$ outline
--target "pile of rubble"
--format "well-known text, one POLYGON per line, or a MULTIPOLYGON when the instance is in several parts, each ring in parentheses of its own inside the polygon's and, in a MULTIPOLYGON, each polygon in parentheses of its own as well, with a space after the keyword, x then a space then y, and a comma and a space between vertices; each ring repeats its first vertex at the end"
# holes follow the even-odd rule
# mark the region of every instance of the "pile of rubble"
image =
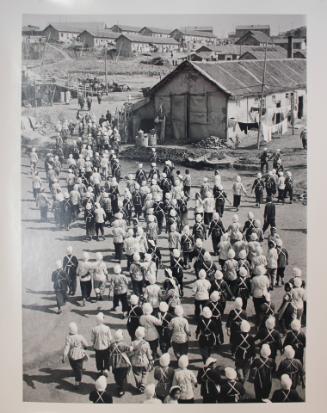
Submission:
POLYGON ((227 143, 225 139, 214 136, 210 136, 210 137, 205 138, 200 141, 193 144, 193 146, 201 148, 209 149, 226 148, 230 147, 227 143))

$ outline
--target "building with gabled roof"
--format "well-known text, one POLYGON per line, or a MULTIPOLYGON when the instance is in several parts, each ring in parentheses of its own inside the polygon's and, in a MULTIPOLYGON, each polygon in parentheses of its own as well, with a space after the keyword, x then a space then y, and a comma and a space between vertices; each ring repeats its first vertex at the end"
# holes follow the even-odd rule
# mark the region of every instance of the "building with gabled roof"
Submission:
POLYGON ((85 47, 90 48, 96 48, 103 47, 109 45, 113 46, 116 43, 116 39, 120 36, 120 34, 107 29, 103 29, 105 30, 97 31, 91 31, 85 30, 81 33, 79 34, 78 39, 83 43, 85 47))
POLYGON ((263 46, 267 43, 269 44, 273 43, 272 39, 264 33, 259 31, 249 31, 242 36, 242 37, 235 41, 235 45, 241 45, 239 44, 246 45, 259 46, 263 46))
POLYGON ((138 34, 141 29, 141 27, 128 25, 123 25, 117 24, 110 27, 110 30, 123 34, 138 34))
POLYGON ((241 37, 249 31, 258 31, 263 33, 270 37, 270 25, 237 25, 235 29, 235 37, 239 38, 241 37))
MULTIPOLYGON (((216 136, 227 139, 229 135, 229 120, 232 119, 237 122, 249 122, 249 113, 251 109, 258 110, 262 86, 262 78, 264 67, 264 60, 235 60, 231 61, 208 63, 200 63, 187 61, 183 62, 150 89, 148 101, 133 113, 133 126, 135 132, 143 119, 154 119, 160 111, 165 115, 165 141, 177 143, 194 142, 210 136, 216 136)), ((306 59, 279 59, 266 61, 266 66, 264 94, 264 104, 266 109, 289 108, 291 95, 295 94, 295 102, 301 117, 305 113, 306 105, 306 59)))
POLYGON ((152 27, 148 26, 144 26, 139 32, 139 34, 148 36, 159 37, 170 37, 171 29, 165 29, 152 27))
POLYGON ((166 53, 179 49, 179 43, 173 38, 146 36, 139 34, 122 34, 117 38, 116 43, 117 53, 122 56, 128 57, 132 56, 136 54, 149 53, 153 52, 166 53))

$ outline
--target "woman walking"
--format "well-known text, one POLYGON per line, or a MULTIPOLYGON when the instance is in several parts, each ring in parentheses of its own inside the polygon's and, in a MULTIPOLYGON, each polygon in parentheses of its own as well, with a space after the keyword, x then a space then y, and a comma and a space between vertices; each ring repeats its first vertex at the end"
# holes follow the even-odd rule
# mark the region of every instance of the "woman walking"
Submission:
POLYGON ((88 357, 85 351, 88 345, 86 339, 82 335, 78 334, 78 328, 75 322, 71 322, 69 325, 69 334, 67 335, 64 350, 62 361, 63 363, 66 361, 67 357, 74 373, 75 381, 75 388, 78 388, 82 380, 83 363, 88 357))
POLYGON ((239 176, 237 176, 235 182, 234 182, 232 187, 233 193, 233 206, 237 212, 239 209, 239 207, 241 202, 241 198, 242 194, 247 195, 247 193, 241 181, 241 177, 239 176))

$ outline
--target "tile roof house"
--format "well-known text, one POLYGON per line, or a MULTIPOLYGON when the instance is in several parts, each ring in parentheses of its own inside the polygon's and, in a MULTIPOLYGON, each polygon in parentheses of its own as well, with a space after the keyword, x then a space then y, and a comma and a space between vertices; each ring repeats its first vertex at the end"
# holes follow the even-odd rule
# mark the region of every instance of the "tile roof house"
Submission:
POLYGON ((236 41, 235 42, 236 46, 241 44, 246 45, 250 45, 263 46, 267 43, 272 43, 272 39, 264 33, 259 31, 249 31, 246 33, 240 38, 236 41))

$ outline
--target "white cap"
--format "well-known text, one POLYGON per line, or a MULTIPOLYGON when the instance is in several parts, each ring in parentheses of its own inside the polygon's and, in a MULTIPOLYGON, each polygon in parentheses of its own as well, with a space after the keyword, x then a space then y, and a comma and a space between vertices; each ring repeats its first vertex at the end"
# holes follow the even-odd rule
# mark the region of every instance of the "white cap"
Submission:
POLYGON ((120 329, 116 331, 115 332, 113 336, 113 337, 115 341, 119 341, 123 340, 123 331, 120 329))
POLYGON ((68 252, 66 253, 70 255, 71 253, 72 255, 73 247, 72 246, 68 246, 66 250, 68 252))
POLYGON ((117 263, 114 267, 114 273, 116 274, 120 274, 121 272, 121 266, 118 264, 117 263))
POLYGON ((271 316, 270 317, 269 316, 265 322, 265 325, 267 329, 271 330, 272 329, 275 327, 276 323, 275 317, 271 316))
POLYGON ((96 315, 96 319, 98 323, 103 323, 104 319, 104 314, 101 312, 100 312, 96 315))
POLYGON ((242 298, 241 297, 237 297, 234 302, 234 305, 236 309, 240 310, 242 308, 243 304, 242 298))
POLYGON ((205 279, 206 277, 206 271, 203 269, 200 270, 198 275, 199 279, 205 279))
POLYGON ((165 353, 160 357, 159 362, 161 367, 165 367, 169 366, 170 362, 170 357, 169 353, 165 353))
POLYGON ((212 312, 209 307, 204 307, 202 310, 202 315, 203 317, 208 319, 212 317, 212 312))
POLYGON ((215 275, 215 279, 221 280, 222 278, 223 280, 223 274, 220 270, 216 270, 215 275))
POLYGON ((235 256, 235 251, 232 249, 231 248, 228 252, 228 257, 229 259, 233 259, 235 256))
POLYGON ((95 382, 95 387, 98 392, 104 392, 106 390, 107 384, 107 378, 103 375, 99 376, 95 382))
POLYGON ((164 312, 164 313, 168 311, 169 307, 167 303, 165 301, 161 301, 163 302, 160 302, 159 306, 159 310, 162 312, 164 312))
POLYGON ((269 344, 263 344, 261 347, 260 351, 260 355, 265 358, 268 358, 271 354, 271 350, 269 344))
POLYGON ((132 294, 130 297, 130 302, 133 306, 134 305, 138 304, 139 300, 139 297, 136 295, 132 294))
POLYGON ((241 332, 249 333, 248 332, 250 331, 251 327, 248 321, 246 320, 242 320, 240 327, 241 332))
POLYGON ((142 308, 143 310, 144 315, 150 315, 152 313, 153 309, 152 305, 149 303, 144 303, 142 308))
POLYGON ((180 256, 180 251, 178 249, 174 249, 173 251, 173 255, 175 258, 179 258, 180 256))
POLYGON ((281 387, 285 390, 290 390, 292 385, 292 381, 288 374, 283 374, 281 377, 281 387))
POLYGON ((237 376, 237 374, 234 368, 230 367, 226 367, 225 370, 225 375, 228 380, 236 380, 237 376))
POLYGON ((295 351, 291 345, 287 345, 284 349, 284 353, 285 357, 289 359, 293 359, 295 356, 295 351))
POLYGON ((186 369, 189 363, 189 360, 187 355, 183 355, 179 358, 178 362, 178 366, 182 369, 186 369))
POLYGON ((175 315, 179 317, 183 316, 184 312, 184 310, 182 306, 183 305, 177 305, 175 308, 175 315))
POLYGON ((291 323, 291 329, 296 332, 300 331, 301 327, 301 323, 300 320, 296 319, 294 319, 291 323))
POLYGON ((199 238, 197 238, 195 242, 196 247, 201 248, 203 245, 203 241, 199 238))
POLYGON ((141 326, 137 327, 137 328, 135 332, 135 337, 139 339, 144 338, 145 334, 145 328, 141 326))
POLYGON ((72 334, 77 334, 78 332, 78 328, 76 323, 74 322, 70 322, 69 325, 69 333, 72 334))
POLYGON ((213 291, 210 295, 210 299, 211 301, 216 302, 219 300, 220 295, 218 291, 213 291))

